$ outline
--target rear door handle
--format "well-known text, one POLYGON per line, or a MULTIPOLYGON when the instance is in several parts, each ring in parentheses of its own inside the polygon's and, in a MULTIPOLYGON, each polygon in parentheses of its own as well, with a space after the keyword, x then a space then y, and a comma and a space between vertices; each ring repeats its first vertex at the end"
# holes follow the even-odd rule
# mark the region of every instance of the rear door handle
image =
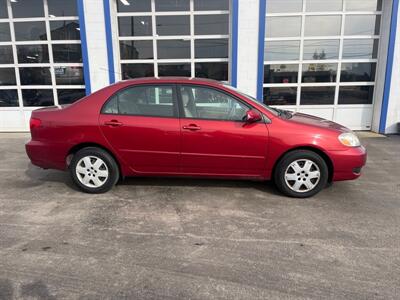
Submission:
POLYGON ((196 131, 201 130, 201 127, 200 127, 195 124, 189 124, 191 125, 187 125, 183 126, 183 129, 192 131, 196 131))
POLYGON ((123 125, 123 123, 119 122, 116 120, 112 120, 110 121, 106 121, 104 124, 104 125, 114 127, 118 127, 123 125))

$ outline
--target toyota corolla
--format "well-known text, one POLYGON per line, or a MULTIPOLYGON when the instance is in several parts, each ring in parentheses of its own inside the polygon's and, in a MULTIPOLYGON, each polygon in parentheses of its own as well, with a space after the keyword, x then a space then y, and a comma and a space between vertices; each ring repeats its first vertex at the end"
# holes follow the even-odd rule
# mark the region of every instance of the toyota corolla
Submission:
POLYGON ((359 177, 366 162, 366 150, 352 131, 336 123, 313 116, 272 108, 225 84, 213 80, 167 77, 163 78, 143 78, 119 82, 96 92, 68 106, 43 108, 33 111, 30 122, 31 139, 26 145, 26 151, 32 163, 44 169, 68 170, 75 184, 84 192, 93 193, 107 192, 121 179, 128 176, 167 176, 220 178, 262 180, 273 180, 281 192, 292 197, 310 197, 321 191, 329 182, 355 179, 359 177))

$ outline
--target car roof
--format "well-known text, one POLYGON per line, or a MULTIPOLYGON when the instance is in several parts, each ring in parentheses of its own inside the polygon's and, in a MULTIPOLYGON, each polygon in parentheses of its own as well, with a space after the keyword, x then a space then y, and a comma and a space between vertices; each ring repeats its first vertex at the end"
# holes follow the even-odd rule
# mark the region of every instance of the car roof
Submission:
POLYGON ((188 77, 168 76, 164 76, 166 77, 144 77, 132 79, 124 80, 122 82, 126 83, 128 82, 133 84, 146 83, 184 83, 200 84, 213 85, 223 85, 223 83, 222 82, 211 79, 204 78, 188 77))

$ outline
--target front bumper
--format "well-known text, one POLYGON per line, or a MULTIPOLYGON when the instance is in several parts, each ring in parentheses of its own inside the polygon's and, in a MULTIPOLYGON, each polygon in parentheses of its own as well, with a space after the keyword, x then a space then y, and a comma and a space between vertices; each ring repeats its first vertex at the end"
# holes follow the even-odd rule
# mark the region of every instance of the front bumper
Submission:
POLYGON ((333 166, 333 176, 332 180, 335 181, 351 180, 356 179, 362 174, 362 169, 365 165, 367 160, 367 153, 366 149, 362 146, 358 147, 350 148, 344 151, 330 151, 328 154, 332 160, 333 166))

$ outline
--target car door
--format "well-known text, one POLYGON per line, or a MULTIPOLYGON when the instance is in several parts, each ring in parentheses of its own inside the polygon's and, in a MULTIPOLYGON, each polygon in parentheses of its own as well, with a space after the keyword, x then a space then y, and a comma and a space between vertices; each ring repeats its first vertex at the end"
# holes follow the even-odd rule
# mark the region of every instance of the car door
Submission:
POLYGON ((243 118, 251 107, 224 91, 205 86, 185 85, 178 85, 181 114, 180 124, 182 132, 181 171, 188 174, 195 174, 229 176, 261 176, 265 170, 267 152, 268 130, 264 121, 249 124, 243 121, 243 118))
POLYGON ((175 85, 134 85, 120 91, 110 98, 103 108, 99 118, 100 126, 104 135, 112 147, 129 166, 134 171, 140 173, 174 173, 179 171, 180 141, 180 127, 176 97, 176 89, 175 85))

